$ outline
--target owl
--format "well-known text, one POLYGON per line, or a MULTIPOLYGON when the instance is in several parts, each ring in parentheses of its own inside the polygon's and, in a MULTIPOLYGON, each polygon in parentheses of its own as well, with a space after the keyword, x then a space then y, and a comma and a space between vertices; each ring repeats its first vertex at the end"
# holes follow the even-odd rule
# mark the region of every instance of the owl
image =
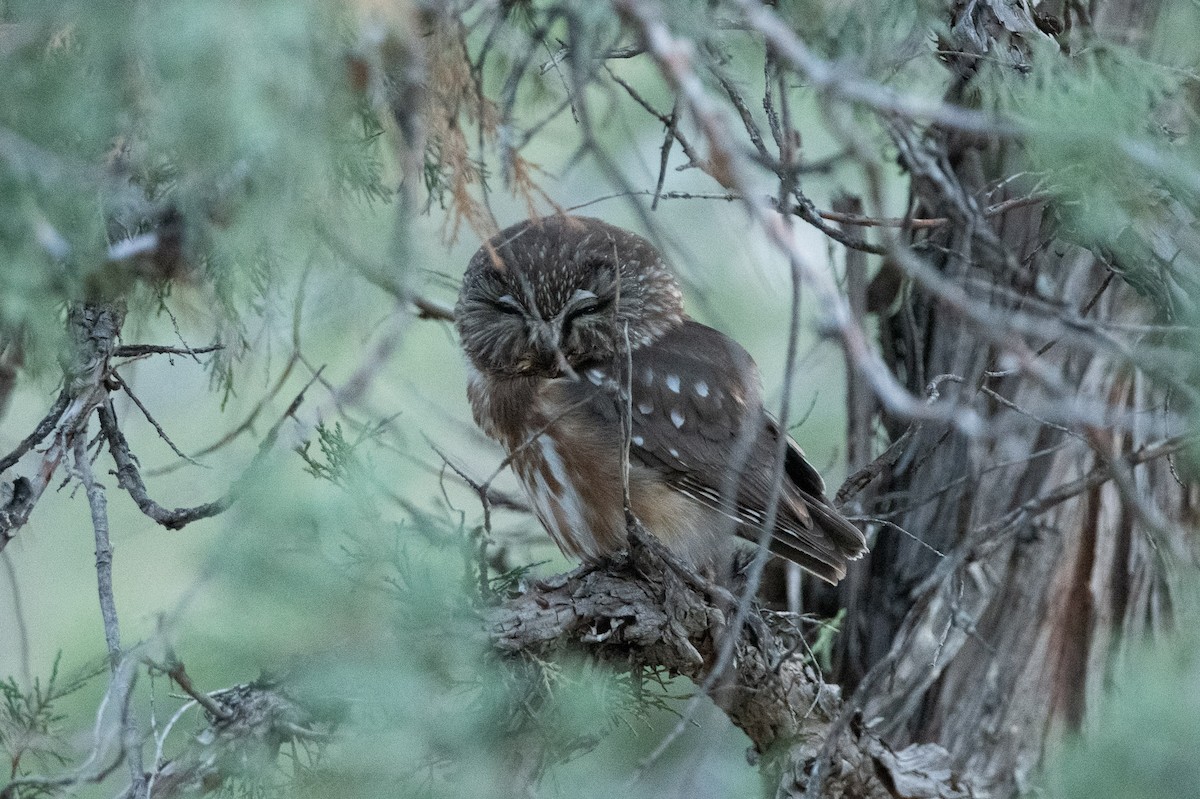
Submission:
POLYGON ((768 517, 780 436, 786 439, 782 484, 770 530, 770 550, 831 584, 844 577, 847 563, 865 553, 865 537, 827 502, 821 476, 764 408, 758 370, 748 353, 729 337, 686 316, 677 280, 656 249, 644 238, 596 219, 559 215, 518 223, 495 236, 470 259, 455 310, 455 323, 469 364, 468 395, 475 421, 487 435, 502 444, 541 524, 566 555, 593 562, 626 546, 626 502, 645 528, 681 559, 697 570, 718 569, 733 557, 737 540, 759 542, 768 517))

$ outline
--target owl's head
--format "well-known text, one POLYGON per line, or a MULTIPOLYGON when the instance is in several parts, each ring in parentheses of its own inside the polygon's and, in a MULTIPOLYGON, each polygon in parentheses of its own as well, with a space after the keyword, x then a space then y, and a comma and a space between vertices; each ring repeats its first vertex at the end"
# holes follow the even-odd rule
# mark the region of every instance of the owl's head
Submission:
POLYGON ((474 255, 467 269, 455 311, 456 326, 464 349, 477 370, 493 374, 553 377, 595 363, 608 363, 623 349, 626 335, 633 350, 653 340, 683 321, 682 299, 677 282, 655 248, 642 237, 592 218, 556 215, 519 223, 497 234, 474 255))

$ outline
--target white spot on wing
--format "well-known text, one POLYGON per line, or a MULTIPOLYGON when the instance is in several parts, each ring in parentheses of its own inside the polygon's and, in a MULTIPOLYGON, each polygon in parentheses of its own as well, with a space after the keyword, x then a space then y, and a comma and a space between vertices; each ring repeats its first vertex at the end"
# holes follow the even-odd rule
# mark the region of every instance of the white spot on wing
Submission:
POLYGON ((677 458, 681 457, 679 451, 675 448, 669 448, 669 453, 672 457, 677 458))
POLYGON ((670 416, 672 422, 676 427, 681 429, 684 423, 685 418, 681 411, 677 409, 671 409, 670 416))
POLYGON ((598 369, 592 368, 587 371, 587 376, 590 382, 597 386, 601 385, 603 378, 603 373, 598 369))
POLYGON ((701 379, 694 384, 695 393, 700 397, 707 397, 709 394, 709 388, 706 382, 701 379))
POLYGON ((648 415, 652 413, 654 409, 652 403, 643 400, 643 401, 638 402, 637 407, 640 413, 644 415, 648 415))
POLYGON ((644 438, 639 435, 635 435, 630 438, 633 444, 640 447, 644 445, 644 438))
POLYGON ((680 392, 681 381, 678 375, 669 374, 666 378, 666 384, 669 390, 677 394, 680 392))

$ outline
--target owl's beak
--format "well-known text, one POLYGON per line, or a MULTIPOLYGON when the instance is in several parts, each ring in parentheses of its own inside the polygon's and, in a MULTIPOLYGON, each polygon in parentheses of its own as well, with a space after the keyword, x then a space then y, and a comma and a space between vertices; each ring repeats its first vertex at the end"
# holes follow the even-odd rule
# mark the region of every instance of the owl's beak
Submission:
POLYGON ((579 377, 566 358, 560 346, 558 329, 550 325, 540 328, 536 348, 538 353, 537 362, 541 364, 556 377, 566 377, 574 382, 578 381, 579 377))
POLYGON ((561 375, 566 377, 573 382, 578 382, 580 378, 571 366, 560 348, 555 348, 555 354, 558 368, 561 375))

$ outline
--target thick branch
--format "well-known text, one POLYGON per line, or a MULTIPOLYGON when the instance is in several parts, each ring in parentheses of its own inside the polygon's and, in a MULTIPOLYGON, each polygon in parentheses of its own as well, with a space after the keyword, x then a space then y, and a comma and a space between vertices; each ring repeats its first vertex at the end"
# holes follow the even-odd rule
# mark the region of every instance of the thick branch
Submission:
MULTIPOLYGON (((646 547, 638 546, 626 557, 602 566, 585 566, 545 582, 490 612, 485 625, 496 649, 508 656, 532 655, 543 658, 563 649, 580 650, 622 668, 663 668, 701 684, 715 662, 725 615, 646 547)), ((820 750, 843 704, 837 687, 825 684, 801 656, 776 657, 782 649, 762 625, 752 625, 738 642, 736 658, 727 678, 715 686, 709 696, 750 739, 780 786, 780 796, 798 796, 804 793, 809 767, 820 750)), ((940 747, 921 744, 896 753, 859 724, 840 732, 832 760, 840 766, 826 771, 821 795, 867 797, 965 797, 973 794, 946 769, 946 752, 940 747)))

